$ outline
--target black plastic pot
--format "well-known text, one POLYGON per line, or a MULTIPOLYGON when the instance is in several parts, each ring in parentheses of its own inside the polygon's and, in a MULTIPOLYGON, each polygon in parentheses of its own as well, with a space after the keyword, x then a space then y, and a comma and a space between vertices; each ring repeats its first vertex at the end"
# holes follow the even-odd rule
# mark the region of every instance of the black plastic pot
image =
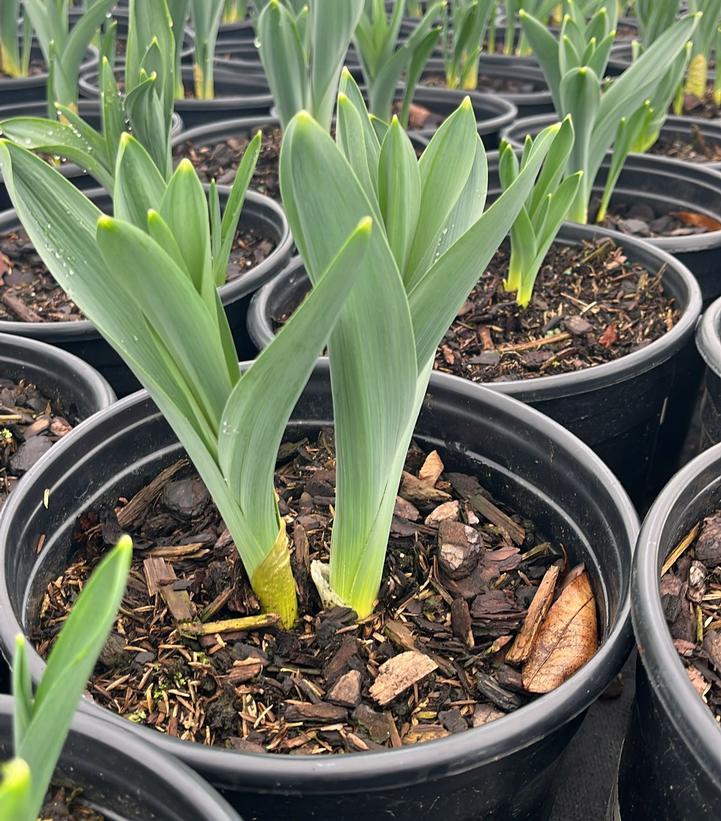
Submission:
MULTIPOLYGON (((449 90, 450 89, 418 86, 413 96, 413 103, 426 108, 434 114, 445 118, 455 111, 466 96, 470 97, 476 117, 477 130, 483 139, 486 150, 491 150, 498 147, 501 132, 517 118, 517 109, 512 103, 495 94, 487 94, 475 91, 449 90)), ((416 133, 429 139, 435 132, 436 126, 418 129, 416 133)))
MULTIPOLYGON (((513 58, 504 58, 498 55, 490 55, 482 54, 479 60, 479 78, 478 91, 491 93, 513 104, 518 112, 518 117, 524 117, 552 113, 554 109, 551 95, 542 72, 538 67, 522 62, 513 63, 513 58), (533 90, 528 92, 505 92, 491 91, 484 87, 483 76, 494 78, 511 79, 531 84, 533 90)), ((431 58, 427 63, 421 82, 429 75, 444 75, 444 61, 439 58, 431 58)))
MULTIPOLYGON (((191 98, 176 100, 175 108, 182 118, 185 127, 189 128, 239 116, 259 116, 268 115, 273 102, 265 78, 262 74, 242 72, 227 66, 217 65, 215 69, 215 100, 202 100, 191 98)), ((79 88, 82 95, 91 99, 99 99, 98 79, 97 70, 81 74, 79 88)), ((193 90, 193 68, 185 65, 181 70, 186 89, 193 90)))
POLYGON ((686 465, 667 485, 647 515, 637 543, 634 561, 632 603, 633 621, 641 664, 637 665, 636 699, 621 758, 618 789, 621 818, 625 821, 640 821, 651 817, 663 821, 700 821, 717 818, 721 801, 721 729, 691 684, 676 651, 664 616, 659 591, 660 569, 667 555, 698 521, 721 505, 721 446, 715 446, 686 465))
POLYGON ((700 411, 699 450, 703 451, 721 441, 721 299, 717 299, 705 311, 697 328, 696 343, 698 350, 706 365, 700 411))
MULTIPOLYGON (((660 476, 654 457, 664 415, 668 415, 672 406, 674 384, 686 348, 693 345, 693 331, 702 306, 698 286, 689 271, 670 256, 651 248, 644 243, 610 231, 566 223, 561 229, 557 241, 574 244, 598 236, 610 236, 623 247, 627 258, 643 263, 652 273, 664 269, 664 287, 676 300, 683 314, 673 330, 644 348, 615 361, 576 372, 523 380, 485 384, 488 388, 514 397, 541 411, 564 426, 591 447, 618 476, 635 502, 641 506, 648 494, 659 488, 668 477, 660 476)), ((296 306, 310 285, 301 262, 297 258, 283 273, 259 291, 253 299, 248 318, 249 334, 258 347, 266 345, 273 336, 273 320, 296 306)), ((489 175, 493 187, 493 166, 489 175)))
MULTIPOLYGON (((643 202, 670 210, 696 211, 721 222, 721 173, 705 167, 653 155, 631 154, 625 163, 611 201, 632 202, 643 202)), ((690 236, 649 238, 644 241, 673 255, 693 272, 699 282, 705 305, 721 295, 721 230, 690 236)), ((534 135, 554 121, 554 117, 540 116, 517 121, 501 135, 515 145, 520 145, 526 133, 534 135)), ((600 196, 606 177, 608 165, 607 159, 602 166, 594 186, 594 191, 600 196)))
POLYGON ((222 47, 229 42, 244 42, 249 43, 254 49, 255 31, 252 19, 247 18, 243 20, 235 23, 222 23, 219 28, 218 32, 217 43, 222 47))
MULTIPOLYGON (((205 777, 248 819, 345 819, 385 818, 405 821, 446 817, 460 820, 486 818, 542 821, 548 817, 560 755, 578 727, 586 708, 596 699, 621 666, 631 647, 628 598, 631 551, 638 528, 630 501, 606 466, 583 444, 551 420, 512 399, 449 376, 434 374, 415 432, 418 441, 440 450, 447 468, 472 470, 495 497, 510 501, 589 567, 598 600, 602 645, 594 659, 558 689, 496 722, 434 742, 387 751, 334 757, 255 755, 183 742, 132 723, 88 703, 83 708, 129 729, 147 743, 173 753, 205 777)), ((123 400, 64 439, 8 502, 10 506, 0 521, 0 641, 8 649, 18 629, 29 630, 39 597, 47 581, 67 565, 75 519, 79 512, 138 489, 181 453, 178 443, 152 404, 141 393, 123 400), (48 534, 40 557, 34 547, 39 532, 48 534), (44 508, 40 488, 50 488, 50 504, 44 508)), ((287 436, 310 435, 331 421, 331 398, 327 362, 319 362, 293 415, 287 436)), ((32 650, 30 664, 36 678, 44 664, 32 650)))
MULTIPOLYGON (((180 762, 145 744, 130 734, 114 727, 108 723, 79 713, 74 719, 71 730, 63 750, 55 776, 60 782, 67 782, 82 789, 81 801, 110 821, 235 821, 240 821, 238 814, 205 782, 180 762)), ((0 760, 12 758, 12 698, 0 695, 0 760)))
MULTIPOLYGON (((47 93, 48 73, 43 73, 23 78, 0 78, 0 106, 6 106, 15 105, 26 102, 43 101, 47 100, 47 93)), ((91 46, 88 50, 88 58, 81 66, 81 74, 98 68, 99 58, 97 50, 91 46)), ((31 53, 31 60, 42 59, 42 53, 39 46, 34 42, 31 53)))
MULTIPOLYGON (((8 117, 20 116, 47 117, 47 105, 43 102, 28 102, 0 108, 0 122, 8 117)), ((87 190, 98 186, 98 182, 77 164, 68 162, 57 166, 57 170, 82 190, 87 190)), ((93 100, 80 100, 78 106, 78 112, 93 128, 101 129, 101 119, 100 102, 93 100)), ((13 207, 1 174, 0 175, 0 213, 13 207)), ((172 136, 177 137, 183 133, 183 123, 178 113, 173 113, 172 136)))
MULTIPOLYGON (((219 289, 220 296, 227 313, 239 356, 252 357, 257 352, 246 331, 246 319, 250 300, 254 292, 283 269, 290 257, 292 242, 286 218, 281 208, 271 199, 255 192, 248 192, 241 217, 240 227, 253 227, 273 239, 276 247, 263 262, 219 289)), ((119 356, 100 335, 89 320, 31 323, 16 321, 0 321, 0 331, 43 341, 76 355, 97 369, 108 381, 119 396, 124 396, 140 387, 137 380, 119 356)), ((101 209, 109 211, 111 206, 110 196, 103 189, 94 189, 86 193, 101 209)), ((20 223, 14 210, 0 214, 0 233, 19 227, 20 223)), ((226 186, 218 186, 222 203, 231 190, 226 186)))
MULTIPOLYGON (((46 397, 57 402, 72 419, 83 420, 113 404, 116 397, 109 385, 97 371, 78 358, 44 343, 7 334, 0 333, 0 377, 16 380, 24 379, 38 387, 46 397)), ((9 668, 4 658, 0 658, 0 693, 7 693, 10 689, 9 668)))

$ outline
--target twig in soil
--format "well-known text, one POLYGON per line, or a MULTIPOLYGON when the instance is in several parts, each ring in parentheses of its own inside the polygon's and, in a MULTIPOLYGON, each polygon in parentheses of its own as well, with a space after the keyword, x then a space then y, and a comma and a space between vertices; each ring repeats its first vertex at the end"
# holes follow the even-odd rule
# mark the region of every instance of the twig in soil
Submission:
POLYGON ((567 332, 564 332, 536 340, 531 340, 519 343, 505 345, 496 349, 500 353, 522 352, 535 349, 550 344, 554 344, 571 338, 571 334, 567 332))
POLYGON ((669 555, 663 565, 661 571, 661 576, 665 575, 695 540, 699 531, 699 524, 697 523, 681 541, 673 551, 669 555))

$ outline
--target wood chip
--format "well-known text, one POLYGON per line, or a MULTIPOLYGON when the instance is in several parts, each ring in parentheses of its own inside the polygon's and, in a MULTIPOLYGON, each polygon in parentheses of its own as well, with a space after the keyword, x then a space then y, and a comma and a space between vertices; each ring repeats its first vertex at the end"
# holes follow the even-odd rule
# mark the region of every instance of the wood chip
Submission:
POLYGON ((426 655, 417 651, 407 651, 386 661, 380 666, 377 678, 369 689, 370 694, 376 702, 382 705, 388 704, 401 693, 437 669, 438 665, 426 655))
POLYGON ((440 725, 416 725, 410 729, 403 738, 403 743, 406 745, 415 744, 435 740, 449 736, 450 732, 440 725))
POLYGON ((327 695, 328 700, 333 703, 344 707, 353 708, 359 704, 361 699, 362 677, 360 672, 356 670, 351 670, 338 679, 327 695))
POLYGON ((410 630, 407 625, 400 621, 388 620, 385 625, 384 632, 393 643, 405 650, 415 650, 415 640, 410 630))
POLYGON ((458 500, 453 500, 448 502, 443 503, 434 509, 426 518, 424 522, 428 527, 437 526, 441 521, 458 520, 460 515, 460 504, 458 500))
POLYGON ((321 702, 314 704, 305 702, 286 700, 285 718, 289 722, 302 721, 328 723, 348 720, 348 714, 345 708, 325 702, 321 702))
POLYGON ((432 487, 410 473, 403 471, 400 489, 400 495, 405 499, 418 504, 425 505, 435 502, 444 502, 450 500, 450 495, 442 490, 432 487))
POLYGON ((526 536, 524 528, 502 511, 488 499, 479 493, 470 499, 470 503, 474 510, 502 530, 506 532, 513 543, 517 545, 522 545, 526 536))
POLYGON ((117 516, 118 523, 122 529, 132 529, 147 512, 148 508, 159 495, 167 483, 183 468, 188 465, 188 460, 181 459, 162 471, 147 485, 143 488, 122 508, 118 511, 117 516))
POLYGON ((474 713, 472 719, 472 723, 473 727, 481 726, 503 717, 506 714, 491 704, 483 704, 475 707, 474 713))
POLYGON ((506 662, 517 664, 527 661, 530 655, 542 623, 552 603, 556 585, 560 570, 559 565, 552 565, 547 570, 535 594, 527 613, 520 631, 517 635, 511 648, 506 656, 506 662))
POLYGON ((196 623, 195 609, 186 590, 176 590, 173 585, 178 580, 174 570, 163 558, 148 558, 144 560, 143 565, 148 591, 151 596, 160 594, 174 619, 183 633, 189 629, 195 635, 200 623, 196 623))
POLYGON ((21 321, 35 323, 44 321, 38 313, 28 306, 19 298, 5 290, 0 297, 0 298, 5 307, 21 321))
POLYGON ((474 647, 474 639, 469 608, 465 599, 459 597, 453 600, 451 607, 451 622, 454 635, 460 639, 470 648, 474 647))
POLYGON ((437 451, 433 450, 428 455, 418 473, 418 478, 423 482, 434 487, 444 470, 444 465, 437 451))
POLYGON ((538 634, 530 656, 522 671, 523 686, 531 693, 545 693, 554 690, 594 656, 598 648, 596 605, 588 574, 585 570, 564 587, 560 595, 549 610, 538 634))

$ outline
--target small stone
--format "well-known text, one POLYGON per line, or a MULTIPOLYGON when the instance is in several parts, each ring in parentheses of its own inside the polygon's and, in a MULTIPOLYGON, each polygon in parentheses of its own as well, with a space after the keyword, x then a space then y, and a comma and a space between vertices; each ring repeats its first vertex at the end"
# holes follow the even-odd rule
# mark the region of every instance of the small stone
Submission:
POLYGON ((428 515, 425 520, 425 525, 430 527, 439 525, 442 521, 453 520, 458 520, 460 511, 459 500, 452 500, 452 501, 441 504, 428 515))
POLYGON ((196 477, 172 481, 166 485, 162 495, 162 501, 169 512, 183 519, 192 519, 202 514, 210 500, 208 492, 201 480, 196 477))
POLYGON ((355 707, 360 703, 361 695, 362 678, 360 672, 356 670, 351 670, 339 678, 327 695, 328 701, 341 706, 351 708, 355 707))
POLYGON ((31 468, 52 446, 52 441, 44 436, 37 436, 29 439, 21 444, 16 452, 10 459, 10 467, 13 472, 18 475, 23 474, 31 468))
POLYGON ((592 331, 592 325, 580 315, 576 315, 566 318, 564 321, 564 325, 567 331, 576 335, 583 335, 592 331))
POLYGON ((673 218, 667 215, 663 215, 649 223, 649 228, 652 233, 658 235, 662 235, 667 233, 673 228, 674 224, 673 218))
POLYGON ((469 575, 477 564, 480 553, 480 534, 473 528, 458 521, 446 520, 439 523, 438 542, 439 549, 438 553, 439 563, 443 571, 452 579, 458 579, 469 575))

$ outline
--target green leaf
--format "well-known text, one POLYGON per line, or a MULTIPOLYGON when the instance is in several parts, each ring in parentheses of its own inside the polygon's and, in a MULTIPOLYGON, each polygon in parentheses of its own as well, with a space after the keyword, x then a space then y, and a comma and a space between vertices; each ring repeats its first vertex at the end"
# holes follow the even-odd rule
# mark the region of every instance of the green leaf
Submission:
POLYGON ((363 266, 371 232, 371 219, 366 219, 352 233, 310 293, 270 344, 264 349, 233 390, 224 410, 219 438, 220 465, 232 492, 247 516, 258 541, 270 547, 276 539, 280 523, 274 493, 274 474, 278 449, 289 418, 322 349, 363 266))
POLYGON ((71 724, 75 709, 113 624, 124 592, 132 556, 132 541, 125 535, 113 550, 102 559, 85 585, 50 652, 45 669, 34 699, 32 720, 15 755, 26 761, 32 774, 32 803, 35 814, 39 812, 71 724))
POLYGON ((117 156, 113 202, 115 216, 132 224, 139 228, 145 229, 147 222, 147 214, 149 209, 157 207, 163 197, 166 187, 165 183, 152 159, 143 146, 128 133, 124 133, 121 137, 117 156))
POLYGON ((16 640, 11 673, 12 677, 12 693, 14 701, 13 724, 13 742, 15 750, 19 749, 31 723, 33 707, 33 697, 32 682, 30 673, 25 642, 23 635, 17 635, 16 640))
POLYGON ((33 809, 31 795, 31 773, 28 764, 21 759, 15 758, 1 765, 2 780, 0 784, 0 818, 9 821, 36 821, 37 815, 33 809))
POLYGON ((378 198, 391 250, 395 258, 399 270, 404 270, 413 239, 420 210, 421 192, 421 180, 415 151, 411 142, 399 124, 398 119, 394 117, 381 148, 379 167, 378 198))

